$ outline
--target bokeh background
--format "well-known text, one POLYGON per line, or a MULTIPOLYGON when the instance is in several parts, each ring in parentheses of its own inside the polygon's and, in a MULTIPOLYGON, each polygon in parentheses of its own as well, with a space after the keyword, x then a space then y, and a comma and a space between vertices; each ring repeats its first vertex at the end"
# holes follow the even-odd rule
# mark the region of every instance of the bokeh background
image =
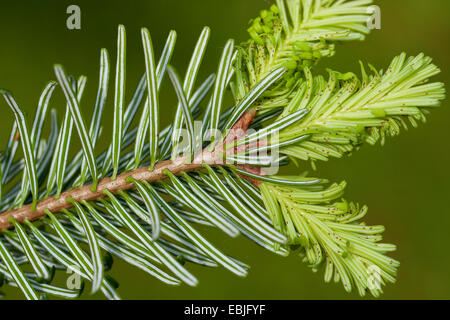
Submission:
MULTIPOLYGON (((246 30, 248 21, 273 2, 266 0, 205 0, 73 1, 2 0, 0 15, 0 86, 12 91, 20 105, 30 114, 34 113, 40 93, 47 81, 54 79, 53 63, 62 63, 69 73, 88 76, 88 84, 82 106, 85 115, 90 115, 95 99, 98 77, 99 50, 103 47, 108 49, 114 67, 117 26, 120 22, 127 27, 127 93, 130 97, 144 69, 144 62, 139 31, 142 26, 148 27, 152 33, 155 49, 159 55, 168 32, 173 28, 179 33, 173 63, 183 73, 201 29, 205 25, 211 26, 212 34, 200 79, 216 71, 216 64, 226 40, 232 38, 239 42, 247 39, 246 30), (81 30, 67 30, 66 25, 66 7, 72 3, 81 6, 81 30)), ((384 147, 365 146, 351 157, 319 164, 315 175, 335 181, 345 180, 349 183, 345 198, 369 205, 368 223, 386 225, 385 240, 397 244, 399 249, 392 255, 401 261, 397 284, 385 287, 384 299, 450 299, 450 212, 449 208, 450 182, 450 104, 447 99, 440 108, 432 112, 427 123, 387 141, 384 147)), ((214 231, 209 236, 218 247, 251 265, 249 276, 243 280, 221 269, 208 269, 191 265, 190 269, 200 280, 198 287, 168 287, 140 271, 116 260, 111 274, 122 284, 119 291, 124 298, 135 299, 359 299, 357 293, 347 294, 340 284, 324 284, 322 272, 315 274, 294 255, 284 258, 273 255, 243 238, 231 240, 214 231)), ((385 68, 393 57, 403 51, 413 55, 424 52, 432 57, 443 72, 434 79, 450 84, 450 22, 448 15, 450 4, 448 0, 376 0, 382 11, 382 29, 373 31, 366 41, 338 45, 336 57, 322 61, 315 72, 322 72, 326 66, 342 71, 358 71, 358 59, 369 62, 379 68, 385 68)), ((5 145, 14 118, 6 103, 0 101, 0 147, 5 145)), ((163 123, 171 122, 176 99, 172 89, 167 86, 161 93, 163 123)), ((106 111, 105 133, 100 147, 105 146, 112 124, 112 114, 106 111)), ((7 298, 14 299, 22 297, 16 289, 4 288, 7 298)), ((52 106, 64 111, 62 95, 58 94, 52 106)), ((109 98, 107 107, 111 110, 113 99, 109 98)), ((82 298, 102 298, 85 294, 82 298)), ((62 280, 67 275, 58 275, 62 280)))

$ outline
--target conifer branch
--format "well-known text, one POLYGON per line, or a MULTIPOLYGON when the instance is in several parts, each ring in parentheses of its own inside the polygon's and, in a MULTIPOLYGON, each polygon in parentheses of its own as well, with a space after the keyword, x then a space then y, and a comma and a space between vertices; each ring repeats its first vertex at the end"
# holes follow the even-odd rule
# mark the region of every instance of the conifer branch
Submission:
POLYGON ((342 156, 365 142, 371 144, 398 133, 408 120, 413 126, 446 97, 443 83, 427 83, 440 70, 423 54, 408 58, 405 53, 395 58, 387 70, 367 73, 363 65, 361 81, 353 74, 329 70, 329 81, 311 71, 319 59, 334 55, 334 41, 362 40, 369 31, 365 23, 369 17, 371 0, 278 0, 269 10, 263 10, 248 29, 251 39, 236 47, 233 40, 226 41, 217 69, 217 75, 212 74, 198 85, 197 78, 210 34, 208 26, 201 32, 183 79, 170 64, 176 41, 176 31, 171 31, 157 62, 150 33, 145 27, 141 31, 146 70, 127 106, 126 101, 126 35, 124 26, 119 26, 115 76, 113 112, 105 112, 108 94, 110 65, 107 49, 101 49, 98 93, 90 124, 80 110, 87 77, 70 75, 59 64, 54 67, 56 79, 46 86, 40 98, 31 131, 18 103, 7 90, 0 91, 16 117, 6 147, 0 156, 0 271, 8 285, 19 287, 27 299, 46 298, 48 294, 66 298, 78 298, 83 288, 71 290, 50 285, 55 270, 72 269, 83 279, 92 283, 91 293, 100 291, 109 299, 119 299, 116 282, 108 274, 113 256, 129 263, 168 285, 196 285, 199 281, 188 269, 188 262, 210 267, 222 267, 239 276, 247 275, 249 266, 218 249, 196 226, 216 228, 231 237, 242 235, 281 257, 297 250, 314 271, 323 268, 325 281, 340 281, 349 293, 355 287, 360 294, 380 295, 384 284, 394 282, 399 262, 386 255, 396 249, 395 245, 380 243, 384 226, 366 226, 362 220, 368 208, 342 199, 346 182, 333 183, 301 173, 291 176, 272 174, 270 168, 342 156), (166 72, 170 78, 178 103, 173 123, 160 129, 159 91, 166 72), (68 102, 60 124, 57 109, 51 109, 50 135, 42 137, 53 92, 59 84, 68 102), (111 142, 103 153, 96 155, 96 145, 101 133, 101 122, 109 116, 114 125, 111 142), (68 158, 73 136, 80 139, 82 148, 72 159, 68 158), (226 109, 226 88, 231 88, 235 103, 226 109), (24 158, 17 156, 20 144, 24 158), (205 109, 201 105, 208 96, 205 109))

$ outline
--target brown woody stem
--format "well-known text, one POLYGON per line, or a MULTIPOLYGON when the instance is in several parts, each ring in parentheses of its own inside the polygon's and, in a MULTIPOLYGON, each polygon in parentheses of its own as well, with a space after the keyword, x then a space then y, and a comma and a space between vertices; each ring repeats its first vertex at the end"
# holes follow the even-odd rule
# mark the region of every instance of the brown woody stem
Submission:
MULTIPOLYGON (((166 178, 167 176, 163 173, 166 169, 175 175, 185 172, 192 172, 202 169, 202 164, 206 163, 212 166, 216 166, 220 164, 218 155, 223 149, 224 143, 219 143, 213 151, 209 151, 205 148, 197 153, 192 162, 188 163, 188 156, 181 156, 174 160, 168 160, 157 163, 151 172, 148 167, 142 167, 135 170, 118 175, 114 181, 107 177, 100 180, 95 191, 91 189, 92 185, 88 185, 67 191, 61 194, 59 198, 52 197, 48 197, 38 202, 34 211, 31 204, 25 205, 20 208, 7 211, 0 214, 0 231, 12 227, 12 225, 9 221, 9 217, 12 217, 19 222, 26 220, 33 221, 43 217, 46 215, 45 211, 56 212, 73 207, 72 199, 78 202, 83 200, 90 201, 105 197, 102 191, 107 190, 114 194, 122 190, 126 190, 134 188, 134 184, 127 182, 127 178, 131 177, 139 181, 155 182, 166 178)), ((234 132, 241 132, 236 138, 248 129, 256 113, 256 110, 250 110, 244 114, 232 128, 234 132)), ((259 173, 259 169, 247 166, 239 166, 243 169, 253 173, 259 173)), ((245 178, 253 183, 257 185, 259 181, 249 178, 245 178)), ((227 144, 229 135, 224 140, 227 144)))

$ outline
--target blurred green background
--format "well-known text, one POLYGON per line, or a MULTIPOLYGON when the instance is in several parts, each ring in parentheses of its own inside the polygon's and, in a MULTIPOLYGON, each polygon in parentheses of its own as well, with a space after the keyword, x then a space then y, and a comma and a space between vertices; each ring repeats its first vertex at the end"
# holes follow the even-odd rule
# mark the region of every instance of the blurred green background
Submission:
MULTIPOLYGON (((33 115, 41 91, 48 80, 54 79, 53 63, 62 63, 69 73, 88 76, 88 84, 82 106, 85 115, 90 115, 95 99, 98 76, 99 50, 103 47, 108 49, 114 67, 117 26, 120 22, 127 27, 127 93, 129 99, 144 69, 144 62, 139 31, 142 26, 148 27, 152 33, 155 49, 159 55, 169 30, 174 29, 179 33, 173 63, 183 73, 202 26, 211 26, 212 34, 200 79, 215 71, 220 53, 227 39, 232 38, 239 42, 247 39, 246 30, 248 20, 257 15, 259 10, 269 7, 272 2, 268 0, 207 0, 71 1, 3 0, 0 12, 0 86, 12 91, 21 107, 33 115), (81 30, 67 30, 66 25, 66 7, 77 3, 81 8, 81 30)), ((315 175, 335 181, 346 180, 349 184, 345 198, 369 205, 368 223, 386 225, 385 240, 397 244, 399 249, 392 255, 401 261, 397 284, 385 287, 384 299, 450 299, 450 211, 447 202, 450 195, 449 103, 445 100, 442 107, 432 112, 427 123, 387 141, 384 147, 365 146, 351 157, 319 164, 315 175)), ((208 269, 190 265, 190 269, 200 280, 198 287, 168 287, 140 271, 117 261, 111 273, 121 284, 119 291, 122 297, 132 299, 358 299, 358 294, 346 294, 341 285, 323 283, 323 272, 315 274, 294 255, 284 258, 273 255, 243 238, 231 240, 216 232, 211 232, 210 237, 218 247, 251 265, 249 277, 241 279, 221 269, 208 269)), ((448 15, 450 4, 449 0, 376 0, 382 11, 382 29, 373 31, 365 42, 349 43, 337 46, 337 56, 321 62, 316 72, 321 72, 328 66, 341 71, 358 71, 358 59, 370 62, 378 68, 385 68, 393 57, 403 51, 413 55, 424 52, 434 58, 435 63, 442 68, 442 73, 434 79, 450 84, 450 22, 448 15)), ((167 84, 161 95, 161 112, 165 123, 170 122, 173 116, 175 96, 167 84)), ((1 101, 0 145, 4 147, 12 124, 13 116, 6 104, 1 101)), ((110 136, 112 115, 106 111, 105 133, 102 148, 110 136)), ((22 298, 16 289, 4 287, 8 299, 22 298)), ((53 107, 64 110, 63 98, 59 92, 53 107)), ((111 109, 113 100, 110 96, 107 107, 111 109)), ((102 298, 85 294, 83 298, 102 298)))

